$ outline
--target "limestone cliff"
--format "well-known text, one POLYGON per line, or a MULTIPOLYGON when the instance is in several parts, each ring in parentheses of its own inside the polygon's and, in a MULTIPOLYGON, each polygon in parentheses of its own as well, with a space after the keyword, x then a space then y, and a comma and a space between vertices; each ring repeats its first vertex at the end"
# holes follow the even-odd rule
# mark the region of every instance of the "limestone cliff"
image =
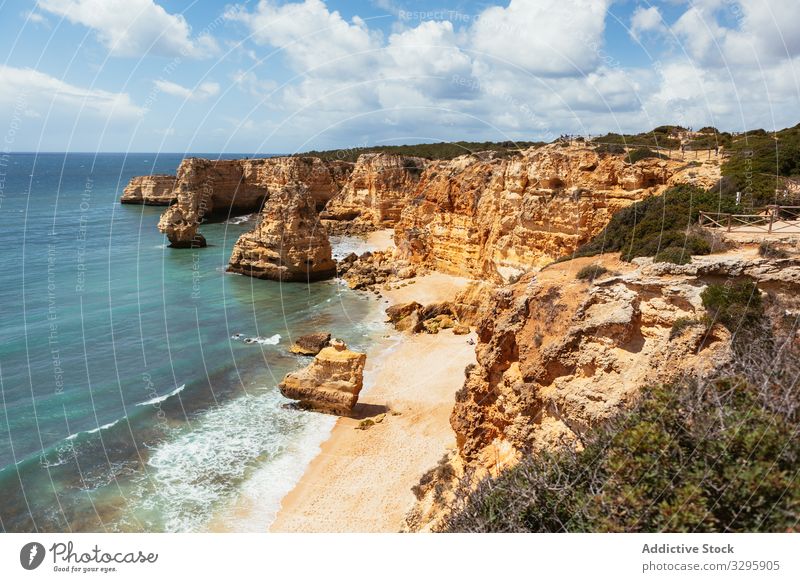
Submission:
POLYGON ((336 266, 332 258, 331 247, 324 226, 320 223, 315 204, 315 199, 308 187, 303 183, 293 182, 271 193, 259 216, 259 223, 253 231, 241 235, 234 247, 228 267, 228 271, 260 278, 284 281, 311 281, 329 278, 335 275, 336 266))
MULTIPOLYGON (((655 263, 648 257, 624 264, 612 255, 563 262, 521 278, 517 283, 486 292, 472 321, 477 330, 476 365, 467 369, 464 387, 458 392, 450 422, 456 434, 457 448, 420 484, 418 503, 408 517, 409 530, 435 528, 443 506, 442 499, 456 494, 453 488, 462 475, 469 473, 479 478, 514 464, 522 453, 550 450, 563 445, 581 448, 581 434, 617 415, 635 400, 643 386, 670 382, 682 375, 697 376, 709 374, 728 363, 733 354, 730 331, 718 324, 706 329, 701 293, 711 283, 740 278, 756 280, 763 295, 767 293, 782 316, 797 317, 800 262, 796 258, 765 259, 734 252, 695 258, 690 265, 655 263), (589 284, 574 277, 578 269, 597 262, 610 271, 589 284)), ((466 291, 463 300, 469 303, 474 290, 466 291)))
POLYGON ((322 214, 323 219, 334 221, 354 221, 373 227, 390 227, 396 223, 402 210, 408 202, 427 163, 423 158, 378 153, 360 155, 347 181, 339 194, 332 199, 322 214))
POLYGON ((643 198, 657 194, 675 182, 694 183, 708 187, 720 176, 717 165, 698 168, 677 160, 650 158, 629 164, 623 155, 601 154, 590 148, 556 143, 527 151, 510 159, 495 159, 474 155, 431 164, 424 172, 410 204, 404 209, 395 230, 395 244, 409 259, 443 272, 505 281, 571 252, 603 229, 615 212, 643 198))
POLYGON ((153 175, 134 177, 124 190, 120 200, 120 204, 168 205, 176 201, 176 197, 173 193, 176 179, 176 176, 168 175, 155 174, 153 175))
POLYGON ((182 161, 178 171, 173 195, 177 203, 165 212, 159 223, 159 229, 167 235, 173 246, 186 246, 187 241, 196 236, 200 224, 206 220, 257 212, 271 192, 278 190, 290 183, 298 182, 305 185, 316 209, 321 209, 340 189, 349 172, 345 165, 337 162, 327 163, 317 158, 297 156, 256 159, 224 160, 212 160, 196 158, 188 158, 182 161))

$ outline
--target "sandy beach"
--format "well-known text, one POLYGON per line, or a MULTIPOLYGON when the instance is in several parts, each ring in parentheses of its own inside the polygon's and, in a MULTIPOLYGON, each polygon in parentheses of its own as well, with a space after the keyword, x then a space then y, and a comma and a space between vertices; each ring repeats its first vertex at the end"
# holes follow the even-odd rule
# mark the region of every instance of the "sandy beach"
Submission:
MULTIPOLYGON (((318 456, 314 459, 301 480, 283 500, 281 510, 269 530, 275 532, 395 532, 401 529, 404 517, 415 501, 411 488, 455 443, 455 436, 449 423, 455 393, 463 384, 464 368, 474 360, 474 346, 468 343, 469 336, 456 336, 449 329, 435 335, 423 334, 407 336, 393 347, 368 356, 364 387, 354 418, 340 418, 318 456), (383 420, 365 430, 357 429, 362 419, 384 414, 383 420)), ((425 303, 450 299, 466 284, 466 280, 439 274, 418 277, 416 284, 383 293, 392 304, 413 299, 425 303)))
MULTIPOLYGON (((463 384, 464 368, 475 360, 474 347, 468 341, 475 334, 456 336, 449 329, 436 334, 402 335, 387 326, 387 337, 368 349, 363 388, 353 416, 336 419, 330 434, 297 483, 282 500, 280 510, 270 526, 268 514, 259 504, 256 492, 245 493, 209 526, 210 531, 259 531, 259 526, 274 532, 397 532, 402 528, 404 517, 415 501, 411 489, 425 472, 434 466, 448 449, 455 446, 455 436, 449 424, 455 393, 463 384), (364 419, 381 420, 365 430, 358 428, 364 419)), ((468 284, 468 279, 435 273, 416 277, 414 283, 382 291, 383 297, 375 316, 383 322, 383 309, 390 304, 417 301, 424 304, 451 299, 468 284)), ((366 238, 366 245, 374 251, 391 246, 391 231, 379 231, 366 238)))

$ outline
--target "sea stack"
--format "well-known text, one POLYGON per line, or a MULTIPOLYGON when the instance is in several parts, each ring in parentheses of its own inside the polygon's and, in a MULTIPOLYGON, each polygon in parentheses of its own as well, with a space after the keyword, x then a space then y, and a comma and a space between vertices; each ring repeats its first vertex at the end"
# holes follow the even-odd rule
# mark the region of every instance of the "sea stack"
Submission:
POLYGON ((171 247, 176 248, 201 248, 206 246, 206 241, 202 234, 198 233, 199 222, 195 214, 184 212, 179 205, 172 205, 161 215, 158 225, 158 229, 167 236, 171 247))
POLYGON ((253 231, 243 234, 235 244, 228 266, 228 271, 265 279, 284 281, 315 281, 333 277, 336 272, 336 265, 332 258, 331 246, 324 226, 320 223, 313 198, 304 184, 293 182, 271 193, 259 217, 259 223, 253 231))
POLYGON ((316 356, 313 362, 301 370, 288 374, 278 386, 284 397, 299 401, 301 407, 323 412, 341 415, 348 415, 356 404, 363 385, 363 371, 366 360, 366 354, 352 351, 341 341, 333 341, 330 346, 323 348, 316 356))

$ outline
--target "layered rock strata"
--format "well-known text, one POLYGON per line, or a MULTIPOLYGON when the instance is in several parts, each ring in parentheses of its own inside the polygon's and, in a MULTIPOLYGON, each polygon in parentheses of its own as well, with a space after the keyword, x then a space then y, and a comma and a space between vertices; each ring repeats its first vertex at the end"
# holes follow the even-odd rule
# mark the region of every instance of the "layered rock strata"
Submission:
POLYGON ((228 271, 265 279, 284 281, 314 281, 333 277, 336 272, 336 263, 332 260, 331 247, 324 227, 319 221, 313 197, 305 184, 291 183, 272 193, 260 213, 258 225, 253 231, 241 235, 234 246, 228 267, 228 271))
MULTIPOLYGON (((535 275, 525 275, 515 284, 499 287, 485 294, 477 310, 468 309, 477 332, 476 365, 468 368, 463 388, 458 392, 450 421, 458 444, 420 486, 417 506, 409 513, 407 525, 410 530, 435 529, 464 474, 476 480, 514 464, 522 454, 568 446, 581 449, 581 436, 591 428, 610 420, 635 401, 644 386, 671 382, 681 376, 701 377, 725 366, 733 356, 730 332, 720 324, 707 328, 701 294, 709 284, 730 280, 755 280, 780 318, 796 318, 800 304, 797 293, 800 288, 800 263, 796 258, 764 259, 735 253, 695 258, 690 265, 655 263, 649 258, 637 259, 630 265, 610 256, 570 261, 553 265, 535 275), (575 273, 596 260, 610 271, 590 284, 575 278, 575 273)), ((477 286, 462 294, 463 304, 473 304, 477 286)), ((800 343, 800 334, 795 333, 795 344, 800 343)))
POLYGON ((384 154, 363 154, 359 157, 349 178, 338 195, 331 200, 321 215, 324 220, 361 224, 373 228, 380 228, 393 226, 399 218, 402 210, 408 202, 428 161, 422 158, 384 154))
POLYGON ((156 174, 152 175, 134 177, 126 187, 120 199, 120 204, 169 205, 176 201, 176 196, 173 192, 175 187, 176 177, 171 175, 165 175, 156 174))
POLYGON ((214 160, 191 158, 183 160, 178 170, 173 193, 176 203, 164 212, 159 223, 159 229, 167 235, 173 246, 186 246, 186 242, 194 237, 201 223, 206 220, 257 212, 271 193, 289 184, 298 182, 305 185, 316 210, 321 209, 341 188, 349 172, 349 167, 339 162, 327 163, 312 157, 280 157, 276 158, 229 160, 214 160))
POLYGON ((315 357, 312 363, 302 370, 288 374, 278 386, 282 394, 287 398, 298 401, 301 407, 323 412, 341 415, 348 415, 357 403, 359 394, 363 386, 363 371, 366 360, 366 354, 349 350, 343 342, 333 342, 331 346, 323 348, 315 357))
POLYGON ((639 200, 659 193, 674 183, 694 183, 707 188, 719 173, 718 166, 702 173, 680 161, 651 158, 629 164, 623 155, 600 154, 588 147, 551 144, 505 160, 472 155, 430 164, 424 172, 410 202, 405 208, 395 229, 395 242, 405 258, 441 272, 507 282, 534 268, 542 266, 573 251, 602 230, 615 212, 639 200))

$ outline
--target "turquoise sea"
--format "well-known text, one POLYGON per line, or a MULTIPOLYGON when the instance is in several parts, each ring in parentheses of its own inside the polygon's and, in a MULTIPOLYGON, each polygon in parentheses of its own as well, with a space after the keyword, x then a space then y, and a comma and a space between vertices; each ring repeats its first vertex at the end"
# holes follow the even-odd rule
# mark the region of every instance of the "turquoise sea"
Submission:
POLYGON ((224 273, 236 237, 253 226, 245 219, 231 219, 201 228, 210 246, 197 250, 168 248, 155 226, 163 208, 117 204, 120 193, 132 176, 153 173, 174 173, 182 157, 178 154, 75 154, 3 154, 0 158, 0 466, 0 530, 9 531, 198 531, 235 499, 242 486, 257 472, 267 515, 297 479, 334 422, 332 417, 290 409, 275 386, 285 373, 306 363, 286 350, 294 335, 326 329, 362 350, 382 329, 373 323, 376 304, 333 281, 310 284, 283 284, 224 273), (261 340, 249 344, 231 338, 238 333, 261 340))

